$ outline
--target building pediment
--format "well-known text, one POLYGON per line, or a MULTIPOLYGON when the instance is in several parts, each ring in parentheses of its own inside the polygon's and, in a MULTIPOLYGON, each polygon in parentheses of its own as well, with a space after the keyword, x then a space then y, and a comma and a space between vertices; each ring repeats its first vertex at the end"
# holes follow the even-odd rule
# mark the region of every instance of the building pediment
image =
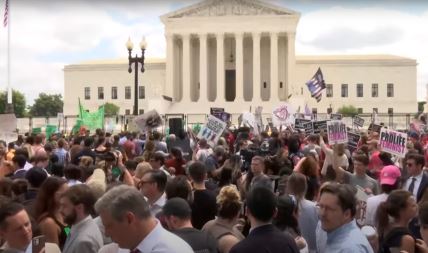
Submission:
POLYGON ((162 16, 162 19, 176 18, 195 17, 211 17, 234 16, 243 16, 280 15, 300 15, 296 12, 282 7, 280 7, 256 0, 208 0, 203 2, 202 2, 162 16))

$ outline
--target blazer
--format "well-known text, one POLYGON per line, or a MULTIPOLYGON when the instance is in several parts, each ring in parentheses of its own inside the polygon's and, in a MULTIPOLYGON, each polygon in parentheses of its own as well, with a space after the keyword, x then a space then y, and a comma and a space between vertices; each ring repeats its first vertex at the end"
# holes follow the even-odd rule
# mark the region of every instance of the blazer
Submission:
POLYGON ((79 223, 72 226, 70 234, 65 243, 62 253, 97 253, 103 245, 103 239, 100 231, 94 220, 89 216, 79 223))
POLYGON ((423 171, 422 179, 418 189, 417 196, 417 202, 419 202, 421 200, 425 193, 428 188, 428 176, 425 171, 424 173, 423 171))
POLYGON ((276 253, 299 253, 297 246, 293 238, 287 233, 282 232, 273 225, 272 224, 268 224, 253 229, 250 233, 247 238, 238 243, 231 249, 230 253, 259 253, 263 252, 276 253))

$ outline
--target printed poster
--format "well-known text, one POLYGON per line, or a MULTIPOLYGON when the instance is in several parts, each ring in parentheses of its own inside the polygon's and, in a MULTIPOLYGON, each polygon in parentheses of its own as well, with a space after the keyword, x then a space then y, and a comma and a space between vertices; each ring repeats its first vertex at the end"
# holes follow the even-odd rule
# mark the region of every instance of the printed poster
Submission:
POLYGON ((360 138, 360 135, 356 133, 350 132, 348 132, 348 147, 351 152, 351 153, 355 151, 357 149, 360 138))
POLYGON ((208 144, 212 147, 214 147, 217 143, 222 134, 226 127, 226 123, 212 115, 209 115, 207 123, 203 126, 199 132, 197 137, 201 139, 203 138, 207 140, 208 144))
POLYGON ((327 127, 328 141, 330 145, 337 144, 347 143, 348 141, 348 137, 346 125, 342 121, 338 120, 334 120, 327 122, 327 127))
POLYGON ((383 128, 382 129, 380 134, 379 143, 382 151, 387 152, 391 154, 396 155, 399 157, 404 157, 407 151, 407 134, 405 133, 400 132, 383 128))
POLYGON ((304 125, 307 123, 311 122, 311 120, 304 119, 300 118, 296 118, 295 121, 295 126, 293 126, 297 129, 305 129, 304 125))
POLYGON ((363 127, 364 125, 365 120, 362 118, 358 116, 354 116, 356 117, 353 117, 353 125, 359 127, 363 127))
POLYGON ((322 130, 323 131, 326 132, 327 130, 327 123, 330 121, 324 120, 322 121, 314 121, 313 124, 313 133, 316 134, 320 134, 322 130))

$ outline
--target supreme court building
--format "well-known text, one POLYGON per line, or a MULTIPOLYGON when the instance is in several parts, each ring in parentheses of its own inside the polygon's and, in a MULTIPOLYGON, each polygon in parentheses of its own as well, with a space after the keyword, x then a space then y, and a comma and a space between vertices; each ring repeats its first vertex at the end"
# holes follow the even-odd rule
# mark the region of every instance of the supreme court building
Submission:
MULTIPOLYGON (((209 107, 224 107, 228 113, 241 113, 257 106, 263 106, 263 113, 269 113, 282 102, 289 102, 297 107, 308 106, 319 113, 326 113, 329 107, 334 111, 344 105, 353 105, 362 113, 371 113, 375 108, 380 113, 395 112, 404 112, 409 113, 417 111, 416 70, 416 60, 392 55, 345 55, 323 56, 295 56, 296 31, 300 16, 298 12, 257 0, 208 0, 161 16, 161 20, 165 26, 166 52, 166 59, 146 59, 145 73, 139 73, 139 104, 140 112, 155 109, 161 113, 209 114, 209 107), (315 73, 321 66, 327 86, 319 103, 311 97, 305 84, 315 73), (163 95, 171 97, 173 102, 163 99, 163 95)), ((68 65, 64 67, 65 83, 64 108, 65 115, 76 115, 78 96, 87 109, 95 110, 101 103, 110 102, 120 106, 120 114, 129 114, 133 112, 134 90, 134 74, 127 73, 128 59, 97 60, 68 65)))

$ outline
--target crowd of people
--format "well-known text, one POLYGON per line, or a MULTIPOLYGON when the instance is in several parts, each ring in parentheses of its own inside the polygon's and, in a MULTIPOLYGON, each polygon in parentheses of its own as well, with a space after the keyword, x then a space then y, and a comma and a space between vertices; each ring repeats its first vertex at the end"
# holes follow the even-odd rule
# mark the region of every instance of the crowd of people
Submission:
POLYGON ((287 129, 256 134, 248 126, 234 130, 226 129, 215 146, 210 146, 206 139, 197 139, 191 129, 164 136, 160 132, 152 131, 142 134, 124 132, 116 135, 99 130, 93 133, 88 131, 72 136, 51 135, 48 140, 43 134, 20 136, 13 143, 0 142, 0 252, 28 252, 101 253, 118 252, 147 253, 151 252, 180 253, 195 252, 199 253, 304 252, 332 253, 341 252, 381 253, 394 252, 428 252, 428 175, 425 171, 427 151, 420 132, 410 131, 405 157, 396 157, 382 151, 378 146, 379 132, 362 131, 357 148, 341 144, 329 145, 326 133, 313 134, 287 129))

